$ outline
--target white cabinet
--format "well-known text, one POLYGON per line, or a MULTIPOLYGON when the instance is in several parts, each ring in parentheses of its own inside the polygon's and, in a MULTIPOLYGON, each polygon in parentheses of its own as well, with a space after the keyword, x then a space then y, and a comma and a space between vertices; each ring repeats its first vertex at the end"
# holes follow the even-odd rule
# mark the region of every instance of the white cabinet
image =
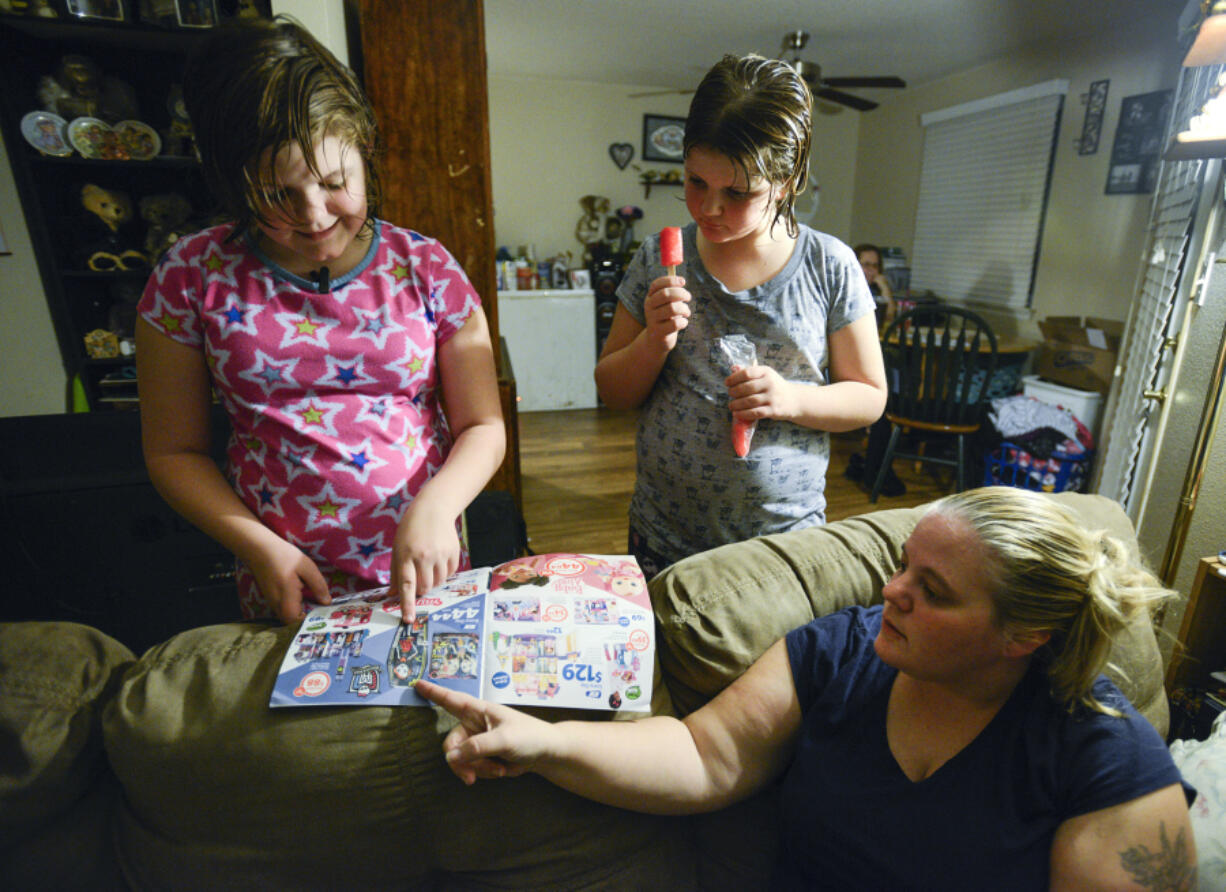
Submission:
POLYGON ((507 343, 519 398, 518 410, 522 412, 597 407, 597 398, 593 374, 596 358, 595 293, 590 289, 570 290, 498 291, 499 332, 507 343))

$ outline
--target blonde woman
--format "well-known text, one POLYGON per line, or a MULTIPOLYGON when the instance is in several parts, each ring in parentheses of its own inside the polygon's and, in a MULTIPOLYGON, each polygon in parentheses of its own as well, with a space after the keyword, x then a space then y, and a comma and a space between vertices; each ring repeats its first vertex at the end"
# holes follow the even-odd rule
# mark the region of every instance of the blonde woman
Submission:
POLYGON ((883 590, 884 605, 840 611, 789 633, 712 702, 682 720, 657 716, 634 723, 548 723, 424 683, 417 690, 462 719, 444 743, 452 770, 466 782, 533 771, 580 795, 639 811, 676 814, 715 810, 778 782, 782 859, 770 888, 1183 889, 1195 883, 1196 858, 1187 809, 1191 798, 1160 737, 1101 673, 1113 636, 1135 615, 1170 595, 1109 535, 1084 531, 1066 510, 1041 494, 998 486, 967 491, 935 502, 905 542, 903 563, 883 590))

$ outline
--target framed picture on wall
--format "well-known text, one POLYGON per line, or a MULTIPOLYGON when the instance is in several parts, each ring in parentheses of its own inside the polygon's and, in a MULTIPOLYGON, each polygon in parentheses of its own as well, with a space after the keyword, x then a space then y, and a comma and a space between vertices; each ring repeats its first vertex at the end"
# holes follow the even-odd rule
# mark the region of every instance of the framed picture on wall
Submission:
POLYGON ((218 16, 215 0, 175 0, 176 13, 178 26, 184 28, 210 28, 218 25, 218 16))
POLYGON ((682 163, 685 118, 649 114, 645 114, 643 125, 643 146, 641 157, 645 161, 682 163))
POLYGON ((1173 100, 1173 90, 1169 89, 1126 97, 1121 102, 1121 110, 1113 145, 1105 194, 1133 194, 1152 193, 1156 184, 1163 139, 1173 100))
POLYGON ((146 23, 174 29, 181 28, 211 28, 218 24, 219 18, 216 0, 140 0, 140 9, 141 17, 146 23))
POLYGON ((125 0, 66 0, 66 8, 69 15, 83 19, 90 19, 116 21, 124 21, 128 19, 125 0))

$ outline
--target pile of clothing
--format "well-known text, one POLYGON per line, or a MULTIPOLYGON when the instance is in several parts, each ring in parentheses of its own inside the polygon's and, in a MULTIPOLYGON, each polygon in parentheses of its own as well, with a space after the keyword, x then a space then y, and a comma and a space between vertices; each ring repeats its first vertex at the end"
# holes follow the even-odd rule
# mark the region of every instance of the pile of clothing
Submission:
POLYGON ((1087 479, 1094 446, 1093 436, 1087 427, 1069 411, 1029 396, 1019 394, 992 400, 985 432, 986 469, 984 484, 1000 484, 1045 491, 1081 491, 1087 479))

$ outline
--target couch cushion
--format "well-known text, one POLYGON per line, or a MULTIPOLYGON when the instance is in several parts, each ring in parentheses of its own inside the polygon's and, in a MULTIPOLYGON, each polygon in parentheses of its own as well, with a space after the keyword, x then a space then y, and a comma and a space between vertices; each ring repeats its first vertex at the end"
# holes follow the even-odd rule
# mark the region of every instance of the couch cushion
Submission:
MULTIPOLYGON (((903 543, 925 508, 879 510, 822 526, 727 545, 680 561, 653 579, 649 587, 660 631, 659 658, 676 711, 683 716, 702 705, 738 676, 771 644, 792 629, 852 604, 869 604, 881 601, 881 589, 897 567, 903 543)), ((1160 654, 1150 621, 1140 616, 1114 646, 1108 673, 1163 736, 1169 722, 1160 654)), ((1101 496, 1061 492, 1051 496, 1075 512, 1089 529, 1106 529, 1136 550, 1135 534, 1127 516, 1116 502, 1101 496)))
POLYGON ((674 564, 652 580, 650 590, 660 632, 659 658, 675 708, 682 716, 696 709, 734 680, 773 643, 791 630, 847 606, 873 603, 897 566, 901 544, 919 517, 919 509, 895 509, 878 511, 819 527, 763 537, 717 548, 674 564))
POLYGON ((110 833, 112 810, 118 794, 102 748, 100 714, 134 655, 124 646, 97 630, 82 625, 61 622, 0 624, 0 888, 115 889, 121 884, 110 833))
POLYGON ((128 675, 104 719, 106 747, 126 795, 118 813, 119 852, 134 886, 210 889, 223 879, 226 888, 592 888, 691 888, 693 868, 680 819, 650 818, 590 803, 532 776, 465 786, 450 773, 442 757, 441 740, 451 719, 431 708, 343 707, 268 708, 273 680, 296 629, 259 623, 212 626, 183 633, 146 653, 128 675))

